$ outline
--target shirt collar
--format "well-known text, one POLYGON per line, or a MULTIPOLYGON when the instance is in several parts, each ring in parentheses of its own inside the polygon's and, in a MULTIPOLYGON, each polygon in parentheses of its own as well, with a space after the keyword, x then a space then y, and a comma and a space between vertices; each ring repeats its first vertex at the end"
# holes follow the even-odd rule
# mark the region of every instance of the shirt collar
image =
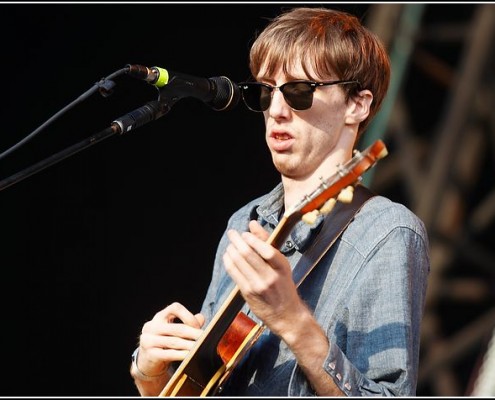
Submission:
MULTIPOLYGON (((279 183, 271 192, 267 194, 257 206, 255 210, 258 217, 258 222, 268 230, 273 231, 278 224, 282 215, 284 204, 284 189, 282 183, 279 183)), ((310 240, 318 231, 323 220, 323 216, 319 215, 315 223, 310 225, 302 221, 298 221, 287 238, 285 243, 280 249, 283 253, 287 253, 296 250, 300 252, 304 251, 310 240)))

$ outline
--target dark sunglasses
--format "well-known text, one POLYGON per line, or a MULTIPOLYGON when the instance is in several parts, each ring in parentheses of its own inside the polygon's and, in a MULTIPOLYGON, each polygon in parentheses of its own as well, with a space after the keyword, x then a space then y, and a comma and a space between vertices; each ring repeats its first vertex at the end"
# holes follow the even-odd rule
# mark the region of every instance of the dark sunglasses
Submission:
POLYGON ((265 111, 270 107, 273 89, 279 89, 282 93, 287 104, 293 109, 298 111, 307 110, 312 106, 313 98, 313 94, 317 87, 341 84, 349 84, 354 83, 358 84, 358 81, 352 80, 338 80, 334 81, 320 82, 301 80, 298 80, 285 83, 279 86, 273 86, 265 83, 255 82, 242 82, 238 84, 242 94, 243 101, 250 110, 257 112, 265 111))

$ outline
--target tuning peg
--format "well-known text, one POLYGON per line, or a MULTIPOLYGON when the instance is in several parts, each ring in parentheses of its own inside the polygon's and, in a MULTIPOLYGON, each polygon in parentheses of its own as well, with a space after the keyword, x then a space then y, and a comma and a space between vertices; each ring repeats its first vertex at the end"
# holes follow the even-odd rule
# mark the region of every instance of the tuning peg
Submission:
POLYGON ((379 159, 381 159, 387 156, 388 155, 388 151, 387 148, 384 147, 381 151, 377 156, 376 158, 379 159))
POLYGON ((337 201, 335 198, 330 198, 330 199, 326 201, 319 211, 322 214, 328 214, 332 210, 335 205, 337 201))
POLYGON ((307 213, 302 216, 302 220, 306 223, 310 225, 314 224, 319 214, 319 212, 318 210, 314 210, 307 213))
POLYGON ((340 201, 344 203, 349 203, 351 202, 353 198, 353 195, 354 187, 351 185, 342 190, 337 197, 338 201, 340 201))

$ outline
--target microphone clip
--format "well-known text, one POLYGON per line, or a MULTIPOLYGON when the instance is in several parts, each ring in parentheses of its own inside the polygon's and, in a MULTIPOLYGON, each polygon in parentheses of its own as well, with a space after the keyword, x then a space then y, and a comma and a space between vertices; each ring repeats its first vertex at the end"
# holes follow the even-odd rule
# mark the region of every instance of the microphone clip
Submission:
POLYGON ((113 94, 113 90, 116 85, 116 83, 112 80, 104 78, 102 78, 102 79, 94 84, 97 86, 99 92, 102 96, 106 98, 113 94))

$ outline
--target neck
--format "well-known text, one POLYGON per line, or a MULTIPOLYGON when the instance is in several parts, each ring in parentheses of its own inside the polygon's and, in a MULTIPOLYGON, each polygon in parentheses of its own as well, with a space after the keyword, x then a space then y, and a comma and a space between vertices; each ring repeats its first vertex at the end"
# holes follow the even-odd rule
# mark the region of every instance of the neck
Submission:
POLYGON ((306 176, 293 178, 294 177, 282 176, 282 183, 284 187, 284 198, 285 210, 290 210, 293 206, 301 201, 305 196, 310 194, 320 186, 322 182, 328 179, 337 173, 339 166, 350 160, 352 156, 352 152, 338 151, 333 153, 328 157, 310 174, 306 176))

